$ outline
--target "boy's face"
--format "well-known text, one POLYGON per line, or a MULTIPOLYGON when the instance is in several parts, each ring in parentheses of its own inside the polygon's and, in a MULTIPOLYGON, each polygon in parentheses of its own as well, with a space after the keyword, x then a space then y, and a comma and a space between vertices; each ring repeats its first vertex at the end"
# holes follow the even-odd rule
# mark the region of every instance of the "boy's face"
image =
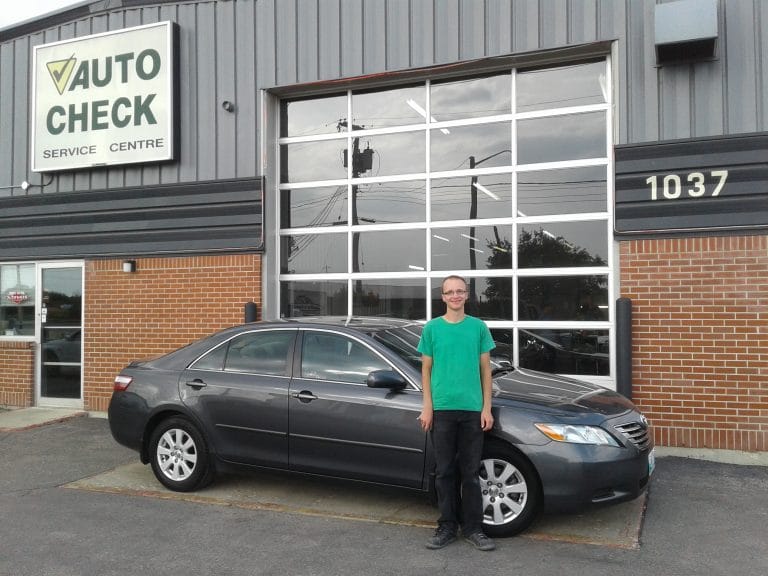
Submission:
POLYGON ((442 298, 449 310, 455 311, 459 311, 463 309, 467 296, 467 286, 462 280, 458 279, 450 278, 443 283, 442 288, 442 298))

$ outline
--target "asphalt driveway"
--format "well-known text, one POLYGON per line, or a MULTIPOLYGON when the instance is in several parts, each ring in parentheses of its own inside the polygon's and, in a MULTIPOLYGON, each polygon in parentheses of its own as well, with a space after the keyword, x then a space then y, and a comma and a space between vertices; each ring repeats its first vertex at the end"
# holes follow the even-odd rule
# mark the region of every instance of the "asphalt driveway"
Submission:
MULTIPOLYGON (((486 574, 614 575, 625 572, 672 575, 760 575, 768 573, 765 527, 768 523, 768 467, 723 464, 682 458, 660 458, 647 501, 647 508, 637 548, 527 536, 499 541, 496 553, 479 553, 462 541, 436 553, 422 548, 431 529, 418 525, 329 516, 227 502, 168 498, 138 491, 104 491, 74 484, 103 481, 104 476, 136 463, 136 454, 113 443, 105 420, 83 417, 29 429, 0 432, 0 575, 106 575, 175 573, 231 575, 248 574, 486 574)), ((569 518, 576 525, 600 526, 593 516, 569 518)))

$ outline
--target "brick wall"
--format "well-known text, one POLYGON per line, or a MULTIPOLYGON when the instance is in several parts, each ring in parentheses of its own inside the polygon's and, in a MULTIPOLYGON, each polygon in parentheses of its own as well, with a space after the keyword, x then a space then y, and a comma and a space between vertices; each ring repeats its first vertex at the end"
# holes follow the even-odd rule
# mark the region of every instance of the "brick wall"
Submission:
POLYGON ((136 259, 136 273, 122 273, 122 260, 102 260, 86 262, 85 275, 84 390, 85 409, 103 411, 107 409, 115 375, 131 360, 165 353, 222 328, 243 323, 245 302, 255 301, 261 313, 261 281, 260 258, 259 254, 239 254, 235 255, 136 259))
POLYGON ((32 406, 35 377, 35 366, 34 343, 21 341, 2 341, 0 345, 0 406, 27 407, 32 406))
POLYGON ((668 446, 761 451, 768 451, 768 236, 722 237, 627 241, 620 244, 622 295, 633 300, 633 398, 651 420, 657 444, 668 446))

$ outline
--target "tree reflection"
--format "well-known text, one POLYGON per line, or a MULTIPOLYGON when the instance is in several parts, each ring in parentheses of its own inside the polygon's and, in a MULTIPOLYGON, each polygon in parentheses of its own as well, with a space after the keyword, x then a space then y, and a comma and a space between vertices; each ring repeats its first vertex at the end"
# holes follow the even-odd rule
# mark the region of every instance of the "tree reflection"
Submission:
POLYGON ((606 262, 599 255, 594 256, 586 249, 575 246, 560 236, 556 237, 545 229, 541 228, 534 231, 522 231, 518 243, 518 253, 519 267, 533 268, 542 267, 606 266, 606 262))
MULTIPOLYGON (((525 320, 600 320, 603 313, 595 305, 595 300, 600 301, 607 288, 607 278, 603 276, 548 276, 546 282, 518 282, 519 318, 525 320), (553 307, 560 309, 555 318, 553 307)), ((560 236, 556 236, 541 228, 533 231, 522 231, 517 247, 519 266, 544 268, 561 267, 592 266, 598 267, 607 265, 602 257, 592 255, 588 250, 572 244, 560 236)), ((477 303, 477 311, 485 318, 512 319, 513 279, 506 277, 487 278, 487 286, 483 293, 484 299, 477 303)), ((487 260, 487 269, 492 270, 511 270, 513 245, 509 239, 500 237, 498 227, 494 226, 495 239, 485 242, 491 253, 487 260)))

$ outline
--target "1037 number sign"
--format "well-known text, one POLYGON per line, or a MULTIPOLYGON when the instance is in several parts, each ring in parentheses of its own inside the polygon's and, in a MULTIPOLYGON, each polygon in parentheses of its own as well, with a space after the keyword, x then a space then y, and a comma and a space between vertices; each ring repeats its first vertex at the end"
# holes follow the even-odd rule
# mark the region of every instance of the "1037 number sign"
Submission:
POLYGON ((706 196, 717 197, 725 186, 728 176, 728 170, 712 170, 709 184, 703 172, 693 172, 681 175, 676 174, 656 175, 649 177, 645 181, 650 187, 652 201, 659 200, 672 200, 681 198, 684 194, 692 198, 700 198, 706 196))

